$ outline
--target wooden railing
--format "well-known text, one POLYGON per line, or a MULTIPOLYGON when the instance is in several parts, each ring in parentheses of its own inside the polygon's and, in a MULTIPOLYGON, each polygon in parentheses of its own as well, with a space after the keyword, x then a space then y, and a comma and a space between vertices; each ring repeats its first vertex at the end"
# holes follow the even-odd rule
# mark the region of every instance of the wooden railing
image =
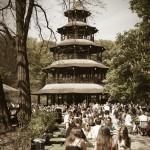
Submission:
POLYGON ((52 78, 48 78, 46 83, 48 84, 53 83, 95 83, 100 84, 101 83, 101 79, 94 78, 92 79, 76 78, 58 78, 60 79, 52 78))

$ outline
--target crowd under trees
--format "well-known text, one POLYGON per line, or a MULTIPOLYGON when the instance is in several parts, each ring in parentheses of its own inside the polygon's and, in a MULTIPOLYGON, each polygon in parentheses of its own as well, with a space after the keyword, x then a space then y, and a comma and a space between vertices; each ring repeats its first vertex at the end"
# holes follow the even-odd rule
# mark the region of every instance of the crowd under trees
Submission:
MULTIPOLYGON (((21 111, 25 114, 23 120, 27 120, 27 123, 31 118, 31 105, 30 86, 34 87, 39 88, 44 84, 44 75, 42 75, 41 70, 42 67, 53 61, 52 58, 47 49, 48 47, 54 43, 47 44, 49 41, 44 41, 38 15, 39 10, 44 14, 46 26, 50 31, 50 33, 54 33, 49 26, 48 18, 44 9, 37 1, 33 0, 9 0, 1 3, 0 8, 0 41, 1 45, 0 51, 4 59, 0 59, 2 65, 0 67, 0 73, 3 79, 6 83, 13 84, 17 83, 18 89, 20 90, 20 94, 19 103, 21 107, 21 111), (35 39, 29 38, 28 35, 29 27, 33 14, 36 19, 36 24, 39 30, 42 42, 39 42, 35 39), (7 23, 7 18, 8 10, 12 18, 11 18, 14 22, 15 25, 13 29, 7 23), (10 69, 10 61, 13 67, 10 69), (35 87, 36 80, 38 83, 35 87), (37 75, 35 80, 35 74, 37 75), (13 79, 13 81, 9 79, 13 79)), ((108 65, 109 69, 107 76, 107 89, 110 94, 112 99, 117 101, 124 102, 130 102, 139 103, 137 102, 149 103, 150 95, 150 65, 150 23, 150 1, 148 0, 141 1, 137 0, 130 0, 130 9, 134 12, 141 18, 141 22, 136 24, 136 29, 132 29, 123 33, 124 34, 119 34, 115 42, 101 40, 97 41, 108 50, 104 53, 104 58, 103 62, 108 65)), ((91 1, 86 0, 85 2, 91 6, 91 1)), ((65 7, 68 1, 62 1, 65 7)), ((100 5, 96 4, 96 7, 102 7, 100 5)), ((1 108, 3 104, 2 101, 0 101, 1 108)), ((102 4, 99 0, 99 4, 102 4)))

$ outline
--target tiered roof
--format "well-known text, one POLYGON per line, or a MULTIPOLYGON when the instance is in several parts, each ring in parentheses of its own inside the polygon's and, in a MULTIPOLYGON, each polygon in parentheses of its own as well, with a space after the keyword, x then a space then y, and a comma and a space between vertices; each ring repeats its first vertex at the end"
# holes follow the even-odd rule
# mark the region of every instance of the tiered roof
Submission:
POLYGON ((101 63, 96 62, 96 61, 84 59, 68 59, 66 60, 61 60, 53 62, 52 64, 44 68, 44 70, 47 70, 55 68, 59 68, 74 67, 79 67, 90 68, 88 67, 99 68, 108 69, 108 67, 107 67, 101 63))
POLYGON ((66 17, 70 17, 68 16, 72 17, 77 16, 81 16, 85 18, 86 17, 90 16, 92 14, 87 10, 86 9, 83 5, 81 1, 76 1, 72 8, 64 12, 64 14, 66 17))
POLYGON ((42 89, 37 92, 36 94, 54 94, 52 93, 60 94, 75 93, 83 93, 81 94, 88 93, 93 93, 91 94, 98 93, 103 93, 104 89, 105 88, 101 85, 92 83, 68 83, 60 84, 62 83, 59 83, 55 84, 49 84, 45 85, 42 89))
POLYGON ((91 26, 84 22, 80 21, 71 21, 67 23, 67 24, 60 28, 58 28, 58 33, 63 34, 69 33, 73 33, 75 28, 76 29, 81 33, 79 34, 88 35, 93 34, 97 32, 98 30, 94 27, 91 26))
MULTIPOLYGON (((80 0, 76 1, 72 8, 64 12, 64 16, 68 17, 68 23, 62 27, 58 28, 58 33, 62 34, 61 35, 61 42, 57 43, 55 46, 50 49, 54 54, 58 54, 58 55, 62 53, 67 55, 73 54, 75 53, 79 55, 83 53, 87 55, 93 54, 97 54, 102 53, 105 49, 94 42, 94 35, 98 30, 94 27, 91 26, 87 24, 87 22, 86 18, 92 14, 87 10, 85 8, 82 4, 80 0)), ((49 84, 45 85, 42 89, 37 92, 37 94, 58 94, 77 93, 88 94, 92 93, 99 94, 99 93, 103 93, 104 87, 105 86, 93 83, 52 83, 54 84, 49 84)), ((106 66, 99 62, 92 60, 82 58, 78 58, 71 59, 66 59, 55 61, 50 65, 43 69, 43 71, 48 73, 49 72, 54 73, 53 71, 60 69, 62 71, 63 71, 67 68, 76 67, 76 68, 80 68, 82 72, 82 74, 83 74, 87 73, 82 71, 82 68, 89 70, 89 68, 94 68, 99 70, 99 74, 103 69, 105 73, 108 68, 106 66)))

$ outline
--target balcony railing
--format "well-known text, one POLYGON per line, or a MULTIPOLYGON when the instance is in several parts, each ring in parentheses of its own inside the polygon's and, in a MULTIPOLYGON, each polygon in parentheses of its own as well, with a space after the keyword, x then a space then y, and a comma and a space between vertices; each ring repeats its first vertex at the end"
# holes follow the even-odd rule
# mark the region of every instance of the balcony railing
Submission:
POLYGON ((101 79, 94 78, 90 79, 80 78, 48 78, 46 81, 47 84, 54 83, 95 83, 99 84, 102 83, 101 79))

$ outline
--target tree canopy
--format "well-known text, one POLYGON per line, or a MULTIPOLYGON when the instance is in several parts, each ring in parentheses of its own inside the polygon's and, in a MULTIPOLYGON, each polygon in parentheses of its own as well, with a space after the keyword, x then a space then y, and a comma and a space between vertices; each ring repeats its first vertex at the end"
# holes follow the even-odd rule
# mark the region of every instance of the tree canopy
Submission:
POLYGON ((138 14, 138 16, 142 18, 142 21, 136 25, 138 29, 130 30, 128 31, 118 35, 116 42, 116 48, 112 54, 112 57, 110 65, 110 69, 107 75, 108 85, 108 89, 112 97, 113 98, 123 102, 131 102, 140 103, 138 102, 145 104, 145 103, 149 103, 150 95, 150 59, 149 61, 150 55, 150 43, 149 39, 150 27, 149 16, 147 13, 150 9, 147 9, 150 7, 149 2, 150 1, 143 1, 131 0, 130 3, 131 5, 131 9, 138 14))

